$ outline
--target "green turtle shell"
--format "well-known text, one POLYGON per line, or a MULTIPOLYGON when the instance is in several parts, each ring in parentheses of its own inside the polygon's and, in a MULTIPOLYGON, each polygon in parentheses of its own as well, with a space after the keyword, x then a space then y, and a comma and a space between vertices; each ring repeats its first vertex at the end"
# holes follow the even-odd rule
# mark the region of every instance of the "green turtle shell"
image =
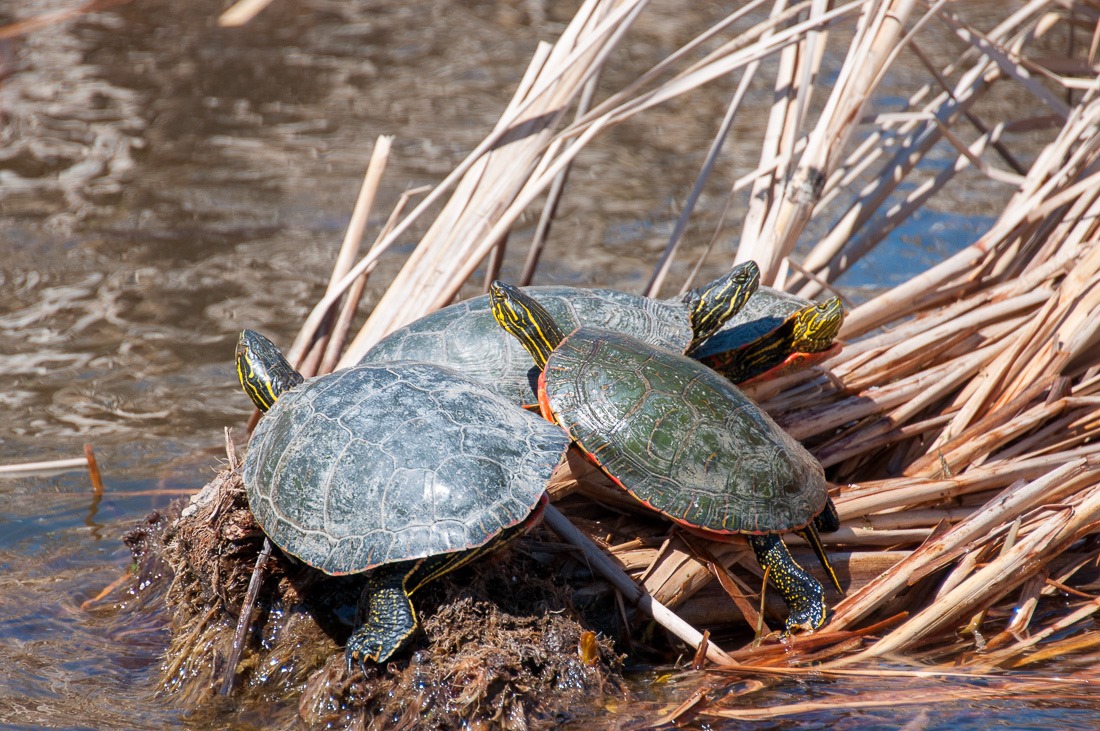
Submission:
MULTIPOLYGON (((452 368, 484 385, 514 403, 534 403, 538 371, 532 364, 531 357, 516 340, 501 329, 492 316, 489 295, 482 295, 436 311, 384 337, 359 361, 359 365, 386 363, 397 360, 411 360, 434 363, 452 368)), ((582 326, 600 327, 627 333, 648 343, 681 352, 687 348, 693 338, 688 308, 678 300, 662 301, 614 290, 577 288, 562 286, 539 286, 522 288, 544 306, 565 333, 582 326)))
POLYGON ((346 369, 307 381, 282 395, 260 421, 252 439, 243 473, 250 506, 261 528, 280 549, 329 574, 363 572, 379 565, 476 548, 529 516, 538 503, 551 474, 569 443, 560 429, 502 399, 458 373, 429 364, 406 362, 346 369))
POLYGON ((813 303, 809 300, 771 287, 761 286, 748 300, 744 307, 728 321, 713 335, 691 351, 692 357, 700 359, 746 346, 765 337, 774 331, 789 317, 804 307, 813 303))
POLYGON ((691 358, 655 347, 617 332, 583 327, 565 338, 549 357, 544 378, 545 396, 558 421, 592 458, 635 497, 680 523, 712 533, 776 533, 803 527, 826 507, 827 487, 820 463, 726 379, 691 358))

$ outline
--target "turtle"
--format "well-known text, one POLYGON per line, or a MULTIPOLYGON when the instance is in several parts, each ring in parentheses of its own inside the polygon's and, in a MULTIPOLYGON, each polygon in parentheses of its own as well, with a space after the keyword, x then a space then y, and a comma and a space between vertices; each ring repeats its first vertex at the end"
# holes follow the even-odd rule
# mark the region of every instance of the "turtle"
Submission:
MULTIPOLYGON (((713 334, 748 301, 759 285, 759 269, 751 260, 730 270, 727 274, 674 300, 659 300, 610 289, 590 289, 562 286, 525 287, 562 324, 598 326, 629 333, 646 341, 683 353, 713 334)), ((401 360, 412 360, 435 363, 458 370, 518 404, 534 404, 536 372, 523 348, 513 339, 503 334, 493 320, 489 295, 483 295, 438 310, 382 338, 358 362, 359 366, 401 360)))
POLYGON ((570 444, 559 428, 503 399, 469 378, 438 365, 410 362, 354 367, 304 381, 268 338, 245 329, 236 346, 237 373, 242 386, 263 414, 250 442, 243 477, 250 508, 262 530, 280 550, 329 575, 366 574, 362 605, 369 605, 368 617, 350 634, 345 651, 347 665, 386 662, 409 640, 419 624, 410 596, 426 583, 504 544, 537 523, 546 504, 545 486, 570 444))
POLYGON ((779 534, 794 530, 808 539, 838 590, 839 584, 820 543, 814 518, 831 510, 823 471, 819 462, 726 378, 694 359, 613 330, 579 327, 566 336, 545 308, 521 290, 498 281, 490 289, 495 320, 527 349, 539 370, 538 401, 542 416, 562 427, 586 457, 635 498, 693 532, 723 541, 742 533, 788 605, 787 631, 814 630, 823 624, 827 612, 821 584, 794 561, 779 534))
POLYGON ((844 312, 840 297, 832 297, 819 304, 771 287, 761 286, 740 311, 731 316, 717 332, 689 349, 688 354, 724 375, 734 383, 743 385, 780 376, 822 361, 836 354, 840 348, 834 341, 843 323, 844 312))

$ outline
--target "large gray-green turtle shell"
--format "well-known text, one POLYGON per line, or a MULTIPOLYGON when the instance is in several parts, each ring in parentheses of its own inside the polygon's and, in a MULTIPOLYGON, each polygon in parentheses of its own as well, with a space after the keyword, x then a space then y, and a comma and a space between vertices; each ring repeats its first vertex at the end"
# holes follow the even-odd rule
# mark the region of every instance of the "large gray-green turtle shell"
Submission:
MULTIPOLYGON (((360 365, 406 360, 430 362, 453 368, 485 385, 501 396, 515 403, 534 403, 538 370, 533 367, 530 356, 516 339, 503 332, 492 316, 488 294, 447 307, 426 316, 380 340, 360 361, 360 365)), ((614 290, 576 288, 564 286, 538 286, 522 288, 545 307, 564 332, 583 326, 604 328, 629 334, 647 343, 682 353, 692 341, 692 330, 687 307, 678 300, 662 301, 614 290)))
POLYGON ((243 474, 251 509, 263 530, 280 549, 325 572, 335 574, 362 572, 378 565, 475 548, 530 516, 569 441, 561 429, 501 398, 454 371, 423 363, 395 363, 382 366, 355 367, 310 380, 282 395, 261 420, 252 439, 243 474))
POLYGON ((653 347, 620 333, 584 327, 565 338, 549 357, 546 366, 546 394, 551 410, 584 450, 596 458, 609 475, 640 500, 681 523, 713 533, 776 533, 803 527, 825 508, 828 490, 819 462, 729 381, 693 359, 653 347))

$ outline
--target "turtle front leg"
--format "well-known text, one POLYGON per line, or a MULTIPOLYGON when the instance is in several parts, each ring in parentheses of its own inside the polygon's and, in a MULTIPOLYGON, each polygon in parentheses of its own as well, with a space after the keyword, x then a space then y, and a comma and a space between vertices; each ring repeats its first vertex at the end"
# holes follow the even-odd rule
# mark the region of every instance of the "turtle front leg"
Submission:
POLYGON ((746 536, 760 565, 766 569, 771 580, 781 593, 788 608, 789 614, 786 623, 787 632, 815 630, 825 622, 826 612, 823 590, 820 583, 795 562, 779 535, 775 534, 746 536))
POLYGON ((416 631, 418 621, 405 583, 419 561, 408 561, 375 568, 369 575, 362 596, 368 601, 369 609, 364 624, 354 631, 347 642, 345 654, 349 674, 355 662, 365 670, 366 662, 381 663, 386 661, 402 647, 416 631))

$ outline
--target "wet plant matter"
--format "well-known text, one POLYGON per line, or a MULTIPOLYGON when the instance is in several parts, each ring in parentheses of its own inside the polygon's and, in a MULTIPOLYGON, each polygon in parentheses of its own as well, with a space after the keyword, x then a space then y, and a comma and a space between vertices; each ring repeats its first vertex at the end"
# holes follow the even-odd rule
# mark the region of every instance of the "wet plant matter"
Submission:
MULTIPOLYGON (((361 577, 329 577, 274 550, 266 568, 242 662, 236 668, 239 701, 246 704, 272 697, 297 699, 299 715, 309 727, 450 728, 477 722, 513 729, 551 726, 578 713, 587 713, 594 698, 621 694, 620 660, 606 640, 595 643, 595 656, 583 657, 579 647, 588 626, 572 605, 568 589, 553 579, 554 573, 529 555, 524 545, 502 551, 438 581, 415 595, 423 630, 393 662, 348 673, 342 649, 357 611, 362 583, 361 577)), ((140 555, 162 552, 173 577, 166 595, 172 618, 172 640, 164 666, 165 685, 195 707, 217 695, 232 647, 233 633, 263 538, 249 511, 239 470, 225 470, 201 491, 165 529, 159 546, 150 551, 148 532, 142 534, 140 555)))

